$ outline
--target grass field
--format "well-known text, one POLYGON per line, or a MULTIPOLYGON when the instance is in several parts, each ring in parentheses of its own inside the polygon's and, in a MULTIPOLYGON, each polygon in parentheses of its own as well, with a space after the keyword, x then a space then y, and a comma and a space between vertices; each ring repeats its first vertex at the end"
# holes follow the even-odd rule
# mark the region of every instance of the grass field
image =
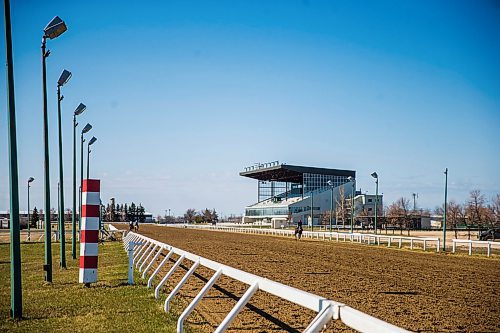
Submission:
POLYGON ((10 263, 8 243, 0 243, 0 332, 132 332, 175 332, 175 317, 163 313, 161 302, 155 302, 150 291, 136 275, 137 286, 127 286, 127 257, 120 242, 110 242, 99 245, 99 265, 98 282, 87 289, 78 283, 78 260, 71 260, 71 247, 67 247, 67 270, 59 270, 59 244, 53 244, 53 283, 44 283, 44 274, 42 269, 44 254, 44 243, 22 243, 23 320, 11 320, 10 315, 10 263))

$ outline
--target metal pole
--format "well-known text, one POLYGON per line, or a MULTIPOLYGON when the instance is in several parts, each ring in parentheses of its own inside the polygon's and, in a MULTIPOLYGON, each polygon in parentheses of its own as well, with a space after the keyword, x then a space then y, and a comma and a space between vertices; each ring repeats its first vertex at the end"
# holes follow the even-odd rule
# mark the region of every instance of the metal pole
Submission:
POLYGON ((76 113, 73 116, 73 183, 73 198, 72 225, 72 258, 76 260, 76 213, 77 209, 76 204, 76 130, 77 126, 76 119, 76 113))
POLYGON ((378 202, 378 176, 376 179, 376 193, 375 210, 374 228, 374 233, 377 234, 377 220, 378 202))
POLYGON ((27 198, 28 202, 28 235, 27 239, 29 242, 30 238, 30 183, 28 180, 27 186, 28 184, 28 189, 27 194, 28 194, 27 198))
POLYGON ((87 160, 87 174, 86 172, 87 177, 85 178, 89 179, 89 165, 90 149, 90 145, 88 144, 87 160))
POLYGON ((351 235, 353 233, 354 221, 354 202, 355 186, 354 179, 353 182, 353 190, 351 196, 351 226, 350 231, 351 235))
POLYGON ((81 134, 81 158, 80 179, 80 183, 79 196, 80 200, 79 207, 80 207, 79 212, 80 212, 79 217, 79 229, 81 232, 82 214, 82 197, 83 177, 83 145, 85 141, 83 135, 83 131, 81 134))
POLYGON ((333 212, 333 184, 331 187, 331 197, 330 214, 330 220, 329 231, 332 232, 332 228, 333 212))
POLYGON ((313 230, 313 225, 314 221, 313 214, 313 193, 311 190, 311 233, 313 230))
POLYGON ((66 268, 66 262, 65 239, 64 199, 63 171, 62 143, 62 137, 61 114, 61 103, 62 99, 60 91, 60 84, 57 88, 58 108, 58 116, 59 138, 59 210, 58 217, 59 221, 60 237, 60 268, 66 268))
POLYGON ((446 251, 446 232, 447 212, 447 184, 448 168, 446 168, 444 173, 445 175, 445 198, 444 207, 443 226, 443 252, 446 251))
POLYGON ((6 45, 7 86, 8 94, 7 98, 8 106, 8 120, 9 126, 8 130, 9 150, 9 174, 10 196, 10 259, 11 263, 10 268, 11 314, 12 318, 22 318, 22 288, 21 265, 20 236, 19 209, 18 177, 17 154, 16 122, 15 119, 15 107, 14 84, 11 27, 10 8, 10 4, 9 0, 4 0, 5 29, 6 45))
POLYGON ((45 281, 52 282, 52 263, 51 240, 50 204, 50 184, 49 161, 48 125, 47 97, 46 76, 46 59, 50 52, 46 52, 46 39, 45 35, 42 39, 42 72, 43 94, 43 129, 44 151, 44 204, 45 240, 45 256, 44 261, 45 281))

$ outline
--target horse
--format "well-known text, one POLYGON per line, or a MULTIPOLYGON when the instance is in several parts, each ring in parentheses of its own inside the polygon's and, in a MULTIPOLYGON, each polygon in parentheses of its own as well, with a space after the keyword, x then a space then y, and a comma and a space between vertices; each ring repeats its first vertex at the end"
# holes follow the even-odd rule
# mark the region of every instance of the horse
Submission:
POLYGON ((295 229, 295 237, 297 241, 297 239, 299 240, 301 239, 302 231, 303 233, 303 228, 301 226, 297 226, 295 229))

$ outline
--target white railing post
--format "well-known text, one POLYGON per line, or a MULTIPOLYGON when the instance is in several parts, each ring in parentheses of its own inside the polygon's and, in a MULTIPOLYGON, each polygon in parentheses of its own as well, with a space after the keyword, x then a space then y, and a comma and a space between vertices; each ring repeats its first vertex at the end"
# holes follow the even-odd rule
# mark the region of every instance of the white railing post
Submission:
POLYGON ((491 253, 491 244, 489 241, 487 244, 487 257, 490 257, 491 253))
POLYGON ((159 297, 159 292, 161 288, 167 280, 174 272, 182 262, 184 260, 185 256, 186 255, 182 255, 176 262, 169 271, 163 278, 155 289, 155 298, 158 299, 159 297))
POLYGON ((148 280, 147 287, 150 288, 152 287, 152 282, 154 278, 159 272, 161 269, 166 263, 174 252, 172 249, 171 249, 167 255, 165 257, 160 264, 153 273, 148 280))
POLYGON ((178 333, 182 333, 183 331, 183 323, 184 321, 194 309, 197 304, 211 287, 213 286, 222 273, 222 268, 216 271, 216 272, 202 289, 199 293, 188 306, 183 312, 180 316, 177 323, 177 331, 178 333))
POLYGON ((139 272, 142 272, 143 269, 146 264, 153 254, 154 253, 157 251, 158 247, 157 245, 154 245, 152 250, 146 257, 143 262, 140 266, 139 268, 139 272))
POLYGON ((198 261, 194 262, 190 269, 189 270, 173 290, 168 296, 165 301, 164 306, 164 311, 168 313, 170 308, 169 306, 171 301, 179 291, 188 279, 194 272, 200 264, 200 263, 199 259, 198 261))
POLYGON ((469 244, 469 255, 472 255, 472 241, 470 241, 469 244))
POLYGON ((156 254, 145 269, 144 270, 142 275, 142 279, 144 279, 146 276, 147 272, 157 260, 158 258, 161 254, 163 250, 163 248, 164 247, 160 246, 156 254))
POLYGON ((128 270, 128 283, 129 285, 133 285, 134 284, 133 273, 133 268, 134 264, 133 263, 133 259, 134 249, 136 245, 142 245, 142 243, 129 242, 128 247, 128 261, 129 265, 128 270))
POLYGON ((249 287, 249 288, 225 318, 215 331, 215 333, 220 333, 226 330, 237 315, 250 299, 258 289, 258 283, 256 282, 249 287))
POLYGON ((151 250, 153 247, 154 249, 153 243, 150 243, 146 248, 145 250, 140 257, 135 263, 136 267, 139 268, 140 264, 142 261, 151 250))
POLYGON ((456 251, 456 244, 455 240, 452 240, 452 253, 455 253, 456 251))

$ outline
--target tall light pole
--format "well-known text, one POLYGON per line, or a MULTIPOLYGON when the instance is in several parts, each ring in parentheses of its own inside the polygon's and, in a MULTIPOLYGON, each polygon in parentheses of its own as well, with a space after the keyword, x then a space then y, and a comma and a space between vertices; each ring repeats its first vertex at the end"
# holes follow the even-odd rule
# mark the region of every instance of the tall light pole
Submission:
POLYGON ((378 174, 375 172, 374 171, 371 175, 372 177, 376 179, 376 194, 375 209, 374 228, 374 233, 377 234, 377 222, 378 204, 378 182, 379 184, 378 174))
POLYGON ((30 238, 30 183, 34 181, 34 178, 30 176, 27 182, 27 192, 28 210, 28 235, 27 239, 29 242, 30 238))
POLYGON ((42 53, 42 72, 43 94, 43 123, 44 145, 44 178, 45 196, 44 201, 45 205, 44 209, 45 231, 45 260, 44 264, 45 276, 45 281, 52 282, 52 262, 51 239, 50 206, 50 189, 49 166, 49 154, 48 131, 47 91, 46 78, 46 58, 50 55, 50 50, 46 50, 46 42, 47 38, 54 39, 58 37, 67 30, 65 23, 57 16, 55 16, 44 29, 44 34, 42 38, 42 43, 41 47, 42 53))
POLYGON ((6 49, 7 85, 8 121, 9 161, 9 178, 10 200, 10 278, 11 304, 11 318, 22 318, 22 287, 21 264, 20 237, 19 208, 18 177, 17 152, 16 122, 15 115, 14 75, 13 72, 13 58, 11 28, 10 5, 9 0, 4 0, 5 31, 6 49))
POLYGON ((83 103, 80 103, 74 112, 73 117, 73 195, 72 226, 72 258, 76 260, 76 216, 77 212, 76 201, 76 189, 77 185, 76 180, 76 129, 78 124, 76 120, 76 117, 85 111, 86 107, 83 103))
POLYGON ((351 204, 351 222, 350 231, 351 235, 353 233, 354 223, 354 205, 355 187, 355 178, 351 176, 349 176, 348 179, 352 184, 351 204))
POLYGON ((314 205, 313 196, 313 191, 311 191, 311 233, 313 230, 313 226, 314 222, 313 211, 314 210, 313 203, 314 205))
POLYGON ((97 139, 96 137, 92 137, 88 143, 87 160, 87 179, 89 179, 89 165, 90 155, 91 149, 90 151, 90 146, 97 141, 97 139))
POLYGON ((80 208, 79 213, 80 211, 79 218, 79 230, 81 230, 82 216, 82 197, 83 177, 83 145, 85 141, 84 138, 84 134, 86 133, 92 129, 92 124, 91 126, 88 122, 85 127, 82 129, 81 134, 81 155, 80 182, 80 192, 79 190, 80 196, 80 202, 79 206, 80 208))
POLYGON ((61 87, 68 82, 72 75, 70 71, 64 70, 63 71, 57 83, 58 114, 58 123, 59 145, 59 210, 58 215, 60 235, 60 268, 66 268, 65 234, 64 207, 64 194, 63 171, 62 144, 62 137, 61 114, 61 101, 63 100, 64 96, 61 95, 61 87))
POLYGON ((329 227, 329 231, 332 232, 333 213, 333 182, 330 180, 328 180, 327 183, 330 187, 331 191, 331 196, 330 212, 329 227))
POLYGON ((444 172, 445 176, 445 184, 444 203, 444 207, 443 226, 443 251, 446 251, 446 232, 447 212, 447 184, 448 168, 446 168, 444 172))

